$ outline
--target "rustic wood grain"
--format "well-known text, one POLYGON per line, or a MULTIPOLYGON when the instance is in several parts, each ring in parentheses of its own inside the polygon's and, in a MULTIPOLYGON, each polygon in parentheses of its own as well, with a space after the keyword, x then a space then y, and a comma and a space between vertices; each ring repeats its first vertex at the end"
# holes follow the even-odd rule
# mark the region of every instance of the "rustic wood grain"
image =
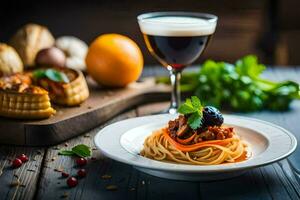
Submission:
MULTIPOLYGON (((48 149, 45 155, 45 160, 43 169, 41 175, 41 180, 39 184, 39 190, 37 194, 37 199, 60 199, 64 194, 68 194, 68 199, 94 199, 98 198, 102 199, 106 199, 110 196, 116 195, 120 197, 124 196, 124 192, 127 192, 127 186, 126 184, 128 176, 126 173, 122 175, 121 166, 119 169, 120 164, 108 159, 104 159, 95 148, 94 145, 93 139, 95 135, 103 126, 101 126, 88 132, 82 136, 70 140, 66 143, 64 143, 48 148, 48 149), (93 153, 92 157, 96 159, 95 161, 89 159, 88 164, 84 167, 88 172, 86 177, 79 180, 79 185, 76 187, 71 189, 67 187, 66 180, 68 179, 61 177, 61 172, 56 171, 61 169, 71 175, 75 176, 79 168, 76 165, 75 158, 66 156, 59 156, 58 153, 60 149, 69 149, 76 145, 82 143, 91 146, 93 149, 93 153), (118 185, 118 192, 114 192, 106 190, 107 185, 118 185), (106 174, 112 175, 111 179, 105 180, 100 177, 106 174), (124 178, 126 180, 120 180, 124 178)), ((120 115, 104 125, 123 119, 136 116, 135 111, 130 111, 120 115)), ((129 168, 129 166, 125 166, 125 168, 129 168)))
POLYGON ((6 200, 17 199, 32 199, 36 191, 38 190, 37 185, 40 171, 44 154, 44 148, 30 148, 20 147, 4 146, 0 146, 0 199, 6 200), (20 168, 14 169, 11 166, 11 161, 21 154, 25 153, 29 157, 29 161, 23 164, 20 168), (15 181, 19 180, 21 185, 17 186, 12 186, 11 184, 17 182, 15 181))

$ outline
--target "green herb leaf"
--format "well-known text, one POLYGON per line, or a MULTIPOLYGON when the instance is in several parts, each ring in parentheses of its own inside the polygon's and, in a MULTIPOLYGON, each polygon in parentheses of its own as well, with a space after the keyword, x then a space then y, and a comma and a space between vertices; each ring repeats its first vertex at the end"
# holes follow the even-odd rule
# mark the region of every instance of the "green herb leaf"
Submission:
POLYGON ((61 155, 70 156, 74 156, 76 155, 80 157, 87 157, 91 156, 91 152, 90 147, 87 147, 89 146, 82 144, 80 144, 75 146, 71 149, 73 150, 62 150, 57 154, 61 155))
POLYGON ((69 80, 67 76, 63 73, 53 69, 48 69, 45 71, 45 75, 48 76, 46 77, 53 81, 60 82, 70 83, 69 82, 69 80))
POLYGON ((40 69, 33 71, 33 77, 37 79, 46 78, 50 79, 51 80, 56 82, 60 82, 69 83, 69 80, 65 73, 58 71, 54 69, 40 69))
MULTIPOLYGON (((197 96, 201 98, 201 102, 205 105, 211 105, 221 109, 229 109, 241 112, 258 111, 263 109, 276 110, 284 110, 288 109, 291 102, 295 99, 300 99, 300 93, 299 84, 292 81, 275 82, 261 77, 262 72, 265 70, 266 66, 258 62, 258 58, 254 55, 247 55, 236 61, 234 65, 224 62, 218 62, 211 60, 205 61, 201 66, 199 72, 193 72, 183 73, 181 79, 181 88, 193 93, 197 96)), ((193 102, 193 97, 181 105, 178 111, 182 114, 186 115, 190 115, 194 113, 191 108, 198 107, 196 101, 193 102)), ((167 77, 163 80, 168 81, 167 77)))
POLYGON ((32 73, 34 78, 38 79, 43 78, 45 78, 46 77, 45 72, 46 71, 42 69, 38 69, 38 70, 33 71, 33 73, 32 73))
POLYGON ((60 155, 71 156, 75 155, 76 154, 72 151, 66 150, 61 150, 58 154, 60 155))
POLYGON ((188 114, 195 112, 193 108, 194 107, 191 107, 186 104, 183 104, 179 107, 178 112, 185 115, 188 114))
POLYGON ((191 98, 191 102, 194 109, 196 110, 200 110, 202 106, 200 101, 198 97, 196 96, 192 96, 191 98))
POLYGON ((258 78, 260 74, 264 71, 266 67, 263 65, 258 63, 258 60, 256 56, 252 55, 248 55, 240 59, 236 62, 236 72, 240 74, 241 75, 248 76, 252 78, 258 78))
POLYGON ((202 124, 202 116, 199 115, 199 112, 194 112, 196 113, 190 114, 192 115, 188 117, 188 123, 191 128, 195 130, 195 129, 199 128, 202 124))
POLYGON ((179 113, 183 114, 188 117, 188 124, 192 129, 196 129, 200 127, 202 123, 202 116, 203 118, 202 110, 203 108, 201 102, 198 97, 194 96, 192 96, 190 100, 190 98, 187 98, 185 103, 180 106, 178 110, 179 113))
POLYGON ((78 145, 72 148, 72 152, 76 154, 77 156, 82 157, 87 157, 91 156, 91 152, 90 148, 87 145, 81 144, 79 145, 78 145))

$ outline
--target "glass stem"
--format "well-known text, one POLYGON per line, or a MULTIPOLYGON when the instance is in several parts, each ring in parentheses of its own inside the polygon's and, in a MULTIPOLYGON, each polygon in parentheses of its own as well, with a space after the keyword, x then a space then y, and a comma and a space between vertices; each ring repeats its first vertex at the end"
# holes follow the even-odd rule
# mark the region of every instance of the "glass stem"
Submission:
POLYGON ((172 88, 171 99, 171 104, 169 109, 169 113, 172 114, 178 113, 177 112, 177 110, 181 100, 180 93, 180 83, 181 71, 171 69, 170 72, 170 79, 172 88))

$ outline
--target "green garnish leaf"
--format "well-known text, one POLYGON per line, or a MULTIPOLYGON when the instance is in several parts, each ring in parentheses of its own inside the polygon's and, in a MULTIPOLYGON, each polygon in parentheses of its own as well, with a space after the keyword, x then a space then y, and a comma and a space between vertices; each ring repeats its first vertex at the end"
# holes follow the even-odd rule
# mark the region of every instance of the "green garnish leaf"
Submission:
POLYGON ((266 69, 265 65, 259 64, 258 61, 257 57, 253 55, 248 55, 240 59, 236 62, 236 72, 241 75, 246 76, 248 76, 252 78, 256 78, 259 77, 262 72, 266 69))
POLYGON ((79 145, 78 145, 72 148, 72 152, 76 154, 77 156, 82 157, 87 157, 91 156, 91 152, 90 148, 87 145, 81 144, 79 145))
POLYGON ((72 151, 67 150, 63 150, 58 153, 59 155, 72 156, 76 154, 72 151))
POLYGON ((59 71, 54 69, 38 69, 33 72, 33 77, 37 79, 46 78, 47 78, 53 81, 57 82, 61 82, 68 83, 70 82, 68 78, 65 73, 59 71))
POLYGON ((195 129, 199 128, 202 124, 202 116, 198 113, 200 112, 196 112, 192 114, 188 117, 188 124, 191 128, 195 130, 195 129))
POLYGON ((90 147, 87 147, 89 146, 82 144, 80 144, 75 146, 71 149, 73 150, 62 150, 58 153, 59 155, 72 156, 76 155, 80 157, 87 157, 91 156, 91 152, 90 147))
POLYGON ((202 107, 201 103, 198 97, 194 96, 191 97, 191 102, 194 109, 196 110, 200 110, 202 107))
POLYGON ((192 98, 187 98, 185 103, 180 106, 178 110, 178 112, 188 117, 188 124, 192 129, 196 129, 200 127, 202 124, 202 116, 203 118, 202 110, 203 108, 201 102, 198 97, 194 96, 190 97, 192 98))
POLYGON ((38 79, 43 78, 45 78, 46 77, 45 72, 46 71, 42 69, 38 69, 34 71, 33 70, 33 74, 32 72, 34 78, 38 79))
MULTIPOLYGON (((186 101, 187 102, 183 104, 179 107, 178 112, 185 115, 187 114, 191 114, 191 113, 195 112, 195 111, 192 105, 191 105, 186 101)), ((186 99, 189 100, 191 99, 186 99)))
POLYGON ((62 82, 69 83, 69 80, 65 73, 63 73, 59 71, 52 69, 47 69, 45 72, 45 74, 47 77, 48 78, 51 80, 58 82, 62 82))

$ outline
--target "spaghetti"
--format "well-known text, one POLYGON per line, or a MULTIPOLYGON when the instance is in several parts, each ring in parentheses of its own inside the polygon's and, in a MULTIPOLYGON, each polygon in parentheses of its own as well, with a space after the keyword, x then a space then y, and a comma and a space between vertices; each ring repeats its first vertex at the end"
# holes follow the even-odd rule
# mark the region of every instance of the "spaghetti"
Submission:
MULTIPOLYGON (((181 139, 172 137, 168 128, 162 128, 162 129, 155 131, 148 137, 146 139, 144 143, 144 147, 141 152, 141 155, 151 159, 163 161, 172 161, 178 163, 186 164, 203 165, 214 165, 224 163, 229 163, 242 161, 246 159, 248 155, 247 148, 247 144, 242 140, 234 133, 232 128, 228 128, 231 130, 230 136, 224 139, 216 139, 204 141, 199 142, 199 138, 201 134, 193 133, 187 138, 181 139)), ((222 130, 221 126, 219 129, 222 130)))

